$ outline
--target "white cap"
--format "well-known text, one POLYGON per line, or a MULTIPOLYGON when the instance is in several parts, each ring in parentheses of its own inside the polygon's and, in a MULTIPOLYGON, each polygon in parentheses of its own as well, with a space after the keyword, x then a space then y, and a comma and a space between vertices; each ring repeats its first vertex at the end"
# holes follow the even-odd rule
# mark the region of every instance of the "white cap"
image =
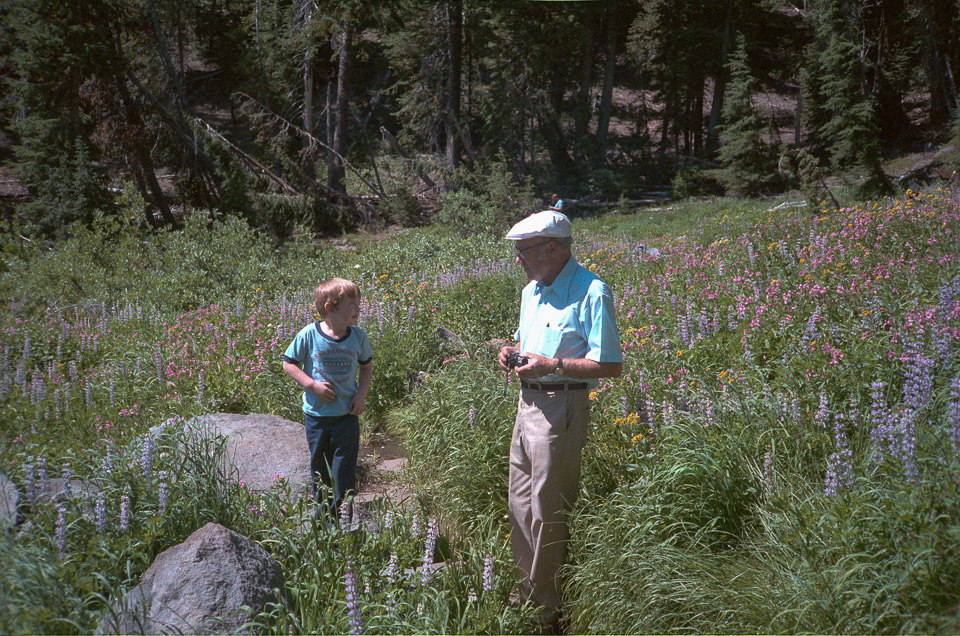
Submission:
POLYGON ((559 212, 547 210, 529 216, 514 225, 506 235, 506 240, 520 240, 538 237, 550 237, 559 238, 570 237, 572 233, 571 223, 567 216, 559 212))

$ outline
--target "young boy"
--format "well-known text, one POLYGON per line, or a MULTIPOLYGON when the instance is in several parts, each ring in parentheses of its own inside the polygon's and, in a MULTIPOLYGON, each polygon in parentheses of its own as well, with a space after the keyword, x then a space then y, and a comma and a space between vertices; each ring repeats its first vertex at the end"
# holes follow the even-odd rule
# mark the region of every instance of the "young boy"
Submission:
POLYGON ((307 442, 310 448, 314 498, 319 504, 318 472, 323 485, 333 488, 334 498, 326 503, 335 520, 341 501, 356 488, 356 470, 359 445, 359 415, 363 412, 372 377, 372 351, 367 334, 356 326, 359 316, 360 291, 353 282, 338 278, 332 278, 320 284, 314 292, 313 299, 321 320, 308 325, 297 334, 283 355, 283 368, 303 389, 303 407, 307 442))

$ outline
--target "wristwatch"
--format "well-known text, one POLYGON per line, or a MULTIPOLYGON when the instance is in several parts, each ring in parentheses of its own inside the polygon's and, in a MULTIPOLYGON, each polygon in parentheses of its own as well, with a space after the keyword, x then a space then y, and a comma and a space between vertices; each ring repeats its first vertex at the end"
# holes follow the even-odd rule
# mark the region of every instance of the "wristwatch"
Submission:
POLYGON ((555 371, 556 374, 563 374, 563 365, 564 361, 563 358, 557 358, 558 362, 555 371))

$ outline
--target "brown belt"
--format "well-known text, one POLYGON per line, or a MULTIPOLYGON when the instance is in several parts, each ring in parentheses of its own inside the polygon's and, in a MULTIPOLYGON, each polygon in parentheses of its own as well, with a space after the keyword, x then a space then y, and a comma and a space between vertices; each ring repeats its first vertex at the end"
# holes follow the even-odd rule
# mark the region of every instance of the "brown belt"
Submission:
POLYGON ((584 390, 588 388, 588 384, 584 382, 562 383, 543 383, 521 380, 521 387, 528 390, 549 391, 578 390, 584 390))

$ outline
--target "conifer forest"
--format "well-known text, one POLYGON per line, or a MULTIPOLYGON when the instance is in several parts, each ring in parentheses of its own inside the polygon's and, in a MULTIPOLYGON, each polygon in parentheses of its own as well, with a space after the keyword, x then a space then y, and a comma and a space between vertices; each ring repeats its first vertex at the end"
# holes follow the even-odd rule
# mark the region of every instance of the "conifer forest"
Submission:
POLYGON ((723 0, 642 0, 631 2, 364 2, 353 0, 89 0, 67 3, 50 0, 11 0, 0 6, 0 117, 5 223, 25 236, 56 238, 73 222, 89 222, 98 209, 107 215, 124 181, 143 199, 142 220, 147 227, 179 227, 190 210, 237 216, 283 240, 297 224, 321 233, 386 223, 419 223, 437 209, 437 195, 483 187, 475 182, 494 171, 514 185, 529 184, 540 197, 556 189, 574 200, 642 199, 673 184, 679 195, 767 195, 853 169, 863 193, 890 193, 892 184, 881 161, 947 142, 960 91, 960 7, 955 0, 723 0))

